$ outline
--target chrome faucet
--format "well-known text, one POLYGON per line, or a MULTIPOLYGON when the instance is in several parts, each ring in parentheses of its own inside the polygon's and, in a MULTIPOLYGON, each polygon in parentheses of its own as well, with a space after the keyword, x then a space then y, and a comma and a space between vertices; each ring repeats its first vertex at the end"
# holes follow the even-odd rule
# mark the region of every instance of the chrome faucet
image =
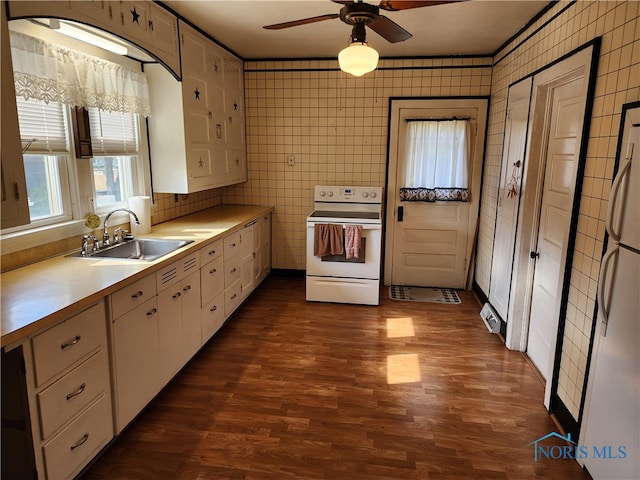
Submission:
POLYGON ((108 221, 111 215, 114 213, 121 211, 129 213, 134 219, 136 224, 140 224, 139 220, 136 214, 132 211, 128 209, 124 208, 120 208, 114 210, 107 214, 104 221, 104 226, 103 241, 102 243, 104 248, 112 244, 110 238, 108 231, 108 221))
POLYGON ((92 244, 91 252, 94 252, 98 250, 98 238, 93 235, 84 235, 82 239, 82 244, 81 255, 86 256, 89 252, 89 240, 92 244))

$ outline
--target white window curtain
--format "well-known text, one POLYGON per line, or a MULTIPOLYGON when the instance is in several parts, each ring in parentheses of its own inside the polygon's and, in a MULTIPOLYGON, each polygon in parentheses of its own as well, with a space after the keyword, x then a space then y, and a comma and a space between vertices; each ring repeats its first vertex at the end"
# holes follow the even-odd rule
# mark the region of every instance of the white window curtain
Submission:
POLYGON ((150 107, 147 82, 143 73, 134 71, 123 66, 46 42, 18 32, 11 32, 11 48, 15 82, 16 95, 27 100, 34 98, 47 103, 53 102, 62 104, 97 108, 102 110, 136 114, 146 117, 150 115, 150 107))
POLYGON ((404 180, 400 195, 402 201, 468 200, 468 162, 469 140, 469 121, 456 119, 450 120, 423 120, 408 120, 407 129, 404 180))

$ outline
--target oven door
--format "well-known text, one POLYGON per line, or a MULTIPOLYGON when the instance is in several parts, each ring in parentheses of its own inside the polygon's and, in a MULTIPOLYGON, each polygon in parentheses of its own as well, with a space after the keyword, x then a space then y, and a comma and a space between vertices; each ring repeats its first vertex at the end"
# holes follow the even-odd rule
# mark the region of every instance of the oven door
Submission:
MULTIPOLYGON (((317 222, 307 221, 307 275, 333 277, 371 279, 380 279, 381 233, 382 228, 380 224, 362 224, 361 246, 359 258, 347 259, 345 255, 314 256, 314 229, 316 223, 325 224, 329 222, 317 222)), ((339 224, 344 227, 344 223, 339 224)))

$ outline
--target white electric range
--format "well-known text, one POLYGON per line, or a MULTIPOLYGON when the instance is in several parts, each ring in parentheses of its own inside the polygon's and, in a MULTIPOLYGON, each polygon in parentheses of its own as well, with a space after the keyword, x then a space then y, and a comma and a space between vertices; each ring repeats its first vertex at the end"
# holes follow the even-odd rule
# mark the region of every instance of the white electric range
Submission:
POLYGON ((314 210, 307 219, 306 300, 312 301, 375 305, 379 305, 382 235, 382 213, 383 191, 382 187, 360 186, 316 186, 314 192, 314 210), (346 254, 314 256, 314 234, 316 224, 338 225, 343 229, 348 225, 361 225, 360 251, 357 258, 346 258, 346 254))

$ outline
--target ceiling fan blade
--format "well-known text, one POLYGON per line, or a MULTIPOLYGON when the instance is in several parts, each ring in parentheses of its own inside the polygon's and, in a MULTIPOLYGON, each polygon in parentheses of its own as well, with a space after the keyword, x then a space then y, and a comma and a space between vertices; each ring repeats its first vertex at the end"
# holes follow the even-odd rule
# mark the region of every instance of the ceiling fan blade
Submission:
POLYGON ((413 37, 412 34, 393 21, 383 15, 379 15, 377 19, 367 25, 370 28, 391 43, 401 42, 413 37))
POLYGON ((384 10, 391 11, 396 11, 417 8, 432 6, 441 4, 454 3, 466 0, 427 0, 423 1, 415 0, 417 1, 394 0, 381 0, 379 7, 384 10))
POLYGON ((313 23, 321 21, 334 19, 339 18, 339 14, 325 14, 327 15, 322 15, 293 21, 280 23, 271 25, 263 26, 264 29, 275 30, 287 28, 302 25, 313 23))

